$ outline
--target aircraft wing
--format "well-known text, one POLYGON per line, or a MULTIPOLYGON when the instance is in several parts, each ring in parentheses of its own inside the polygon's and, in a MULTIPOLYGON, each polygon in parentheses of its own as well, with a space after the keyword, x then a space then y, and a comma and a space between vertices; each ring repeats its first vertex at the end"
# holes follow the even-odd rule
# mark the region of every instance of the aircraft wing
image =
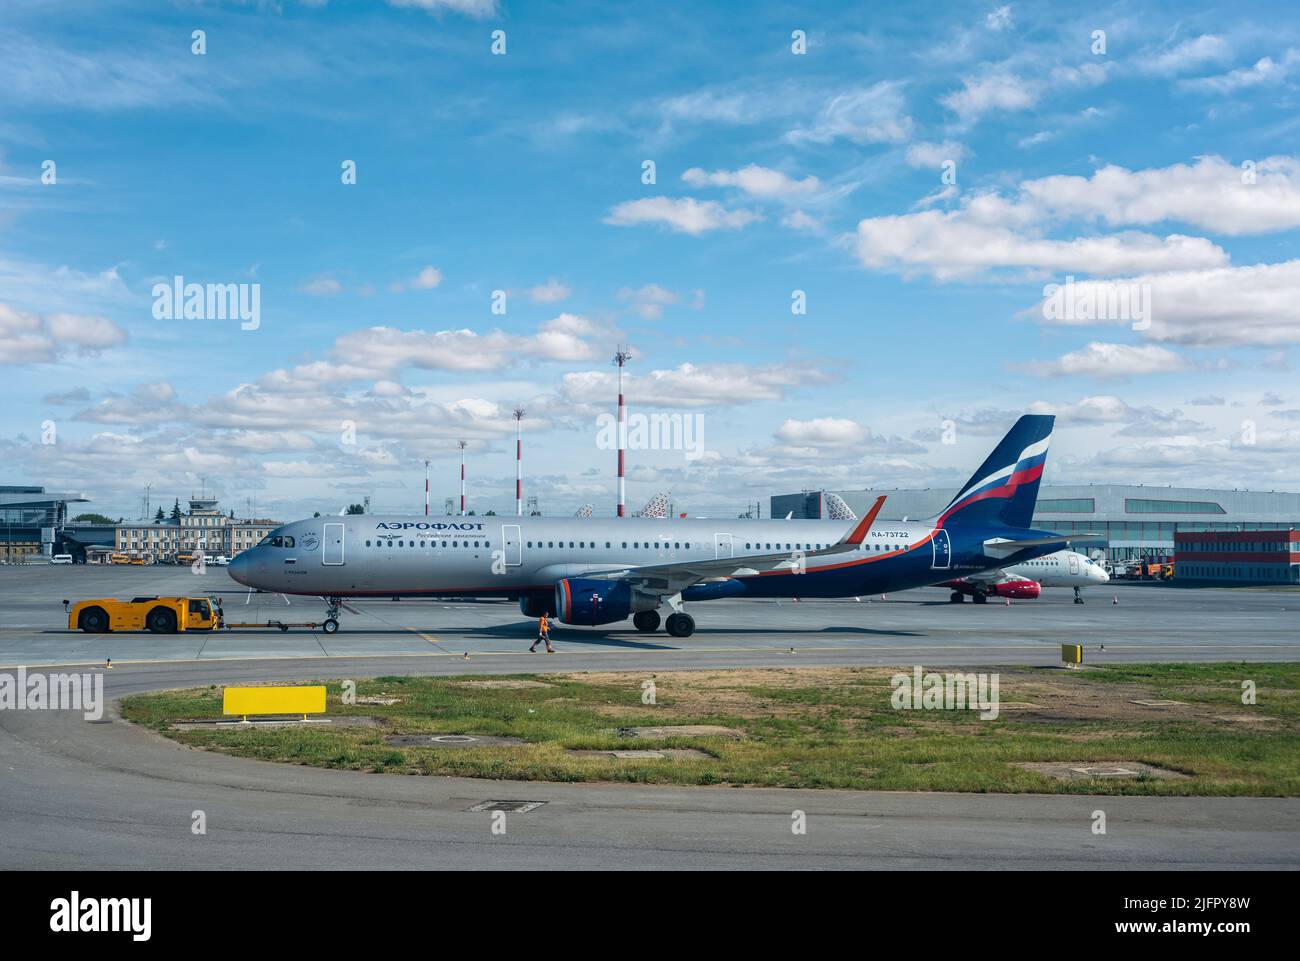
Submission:
POLYGON ((1022 540, 1014 540, 998 537, 986 539, 983 543, 983 551, 988 556, 998 558, 1008 557, 1024 549, 1043 546, 1049 546, 1058 544, 1067 545, 1073 540, 1104 536, 1097 533, 1074 533, 1069 535, 1063 534, 1052 537, 1022 540))
POLYGON ((764 572, 797 569, 803 559, 848 553, 856 550, 861 544, 884 503, 885 497, 880 495, 865 517, 840 541, 823 549, 802 551, 800 557, 794 557, 791 552, 750 555, 738 558, 701 559, 585 573, 583 577, 630 582, 649 590, 665 593, 676 593, 695 584, 707 581, 719 581, 737 577, 755 576, 764 572))

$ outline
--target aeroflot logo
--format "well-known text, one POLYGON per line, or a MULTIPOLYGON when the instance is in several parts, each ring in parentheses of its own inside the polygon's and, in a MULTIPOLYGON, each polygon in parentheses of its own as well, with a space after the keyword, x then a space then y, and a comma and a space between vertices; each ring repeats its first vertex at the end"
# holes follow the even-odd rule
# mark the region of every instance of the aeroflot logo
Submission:
POLYGON ((470 531, 483 530, 484 526, 482 523, 449 523, 409 522, 381 522, 376 525, 376 530, 399 530, 412 529, 442 531, 446 530, 455 531, 470 531))

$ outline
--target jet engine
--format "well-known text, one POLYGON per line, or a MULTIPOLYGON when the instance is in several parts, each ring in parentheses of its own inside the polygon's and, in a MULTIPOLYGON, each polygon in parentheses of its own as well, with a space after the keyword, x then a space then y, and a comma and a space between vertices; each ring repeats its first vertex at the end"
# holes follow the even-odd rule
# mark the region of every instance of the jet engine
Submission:
POLYGON ((626 582, 589 578, 565 578, 557 582, 555 592, 555 609, 557 618, 566 624, 583 625, 598 625, 621 621, 635 613, 656 609, 659 605, 659 596, 638 590, 626 582))
POLYGON ((1038 582, 1026 579, 1027 580, 1011 580, 993 586, 989 592, 996 596, 1020 599, 1037 599, 1040 595, 1041 588, 1038 582))

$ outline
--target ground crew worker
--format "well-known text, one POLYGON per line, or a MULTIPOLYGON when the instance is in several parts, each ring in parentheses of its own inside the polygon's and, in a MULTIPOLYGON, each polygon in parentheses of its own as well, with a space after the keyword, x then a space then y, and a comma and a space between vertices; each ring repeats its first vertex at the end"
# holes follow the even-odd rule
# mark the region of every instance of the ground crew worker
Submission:
POLYGON ((549 623, 547 617, 543 614, 540 618, 537 638, 530 647, 530 653, 536 653, 537 642, 545 642, 546 649, 547 653, 554 653, 549 637, 549 623))

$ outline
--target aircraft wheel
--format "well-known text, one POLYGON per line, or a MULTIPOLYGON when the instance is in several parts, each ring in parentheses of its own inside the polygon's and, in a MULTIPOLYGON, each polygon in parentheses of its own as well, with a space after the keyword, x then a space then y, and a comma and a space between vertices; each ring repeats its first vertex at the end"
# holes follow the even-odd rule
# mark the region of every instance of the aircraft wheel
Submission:
POLYGON ((688 637, 695 631, 695 622, 689 614, 683 613, 674 613, 669 616, 665 623, 665 627, 670 636, 681 638, 688 637))
POLYGON ((337 619, 333 618, 328 618, 323 622, 322 627, 323 631, 328 634, 336 633, 339 629, 339 623, 337 619))
POLYGON ((633 623, 638 631, 648 633, 657 630, 660 625, 660 616, 657 611, 650 610, 636 613, 633 618, 633 623))
POLYGON ((81 612, 78 621, 78 625, 83 632, 94 633, 103 633, 108 631, 108 618, 106 613, 101 607, 92 607, 81 612))
POLYGON ((147 617, 146 625, 151 632, 158 633, 175 633, 177 629, 177 620, 174 612, 162 607, 151 610, 147 617))
POLYGON ((983 604, 987 602, 987 595, 983 592, 976 592, 972 597, 972 601, 977 604, 983 604))
POLYGON ((959 591, 953 591, 950 595, 950 603, 964 603, 965 597, 963 593, 959 591))

